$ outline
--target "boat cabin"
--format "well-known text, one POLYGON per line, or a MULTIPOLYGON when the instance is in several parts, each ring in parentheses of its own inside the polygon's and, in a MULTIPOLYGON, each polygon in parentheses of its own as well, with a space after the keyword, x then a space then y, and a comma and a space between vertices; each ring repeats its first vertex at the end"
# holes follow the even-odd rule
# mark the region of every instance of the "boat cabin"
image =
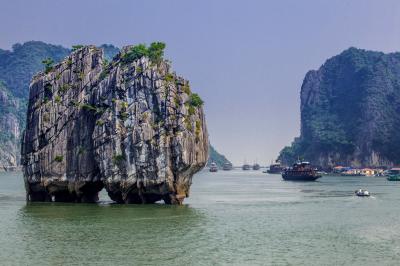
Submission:
POLYGON ((389 174, 394 175, 399 175, 400 173, 400 168, 393 168, 389 170, 389 174))

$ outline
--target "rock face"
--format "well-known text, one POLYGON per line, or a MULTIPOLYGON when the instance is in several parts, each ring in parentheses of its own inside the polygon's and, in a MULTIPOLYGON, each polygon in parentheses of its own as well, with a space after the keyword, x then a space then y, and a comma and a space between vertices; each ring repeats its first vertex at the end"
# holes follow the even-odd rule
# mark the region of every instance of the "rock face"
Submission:
POLYGON ((87 46, 74 52, 61 63, 34 77, 31 84, 27 120, 27 126, 22 146, 22 161, 28 200, 35 201, 60 201, 91 202, 96 201, 98 193, 104 186, 112 200, 122 203, 151 203, 161 200, 169 204, 179 204, 188 196, 193 174, 200 170, 206 164, 208 153, 208 138, 203 110, 196 94, 191 93, 188 81, 172 73, 169 63, 164 60, 153 62, 149 57, 145 56, 128 60, 126 55, 135 47, 126 47, 108 64, 104 62, 102 50, 93 46, 87 46))
POLYGON ((21 123, 20 109, 22 109, 22 105, 21 101, 16 98, 12 97, 11 93, 5 88, 4 84, 0 83, 0 114, 1 112, 0 121, 0 141, 1 145, 0 154, 0 168, 7 171, 15 169, 20 159, 19 153, 17 149, 20 137, 20 121, 21 123))
POLYGON ((370 166, 376 167, 383 166, 389 167, 400 163, 400 96, 400 53, 387 54, 351 48, 328 60, 319 70, 308 72, 304 80, 301 90, 301 136, 294 141, 291 147, 287 147, 281 151, 280 158, 283 162, 290 163, 300 157, 311 161, 315 164, 327 168, 335 165, 370 166))

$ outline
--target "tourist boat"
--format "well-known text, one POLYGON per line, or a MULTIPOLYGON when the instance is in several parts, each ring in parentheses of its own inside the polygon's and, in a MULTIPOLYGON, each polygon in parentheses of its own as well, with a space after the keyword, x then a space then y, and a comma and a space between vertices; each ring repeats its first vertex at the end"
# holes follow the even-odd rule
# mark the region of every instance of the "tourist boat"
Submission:
POLYGON ((280 163, 274 163, 276 164, 271 164, 269 167, 269 168, 266 172, 270 174, 281 174, 284 169, 281 165, 280 163))
POLYGON ((400 181, 400 168, 393 168, 391 169, 390 169, 387 175, 387 180, 390 181, 400 181))
POLYGON ((224 163, 223 168, 223 170, 227 171, 232 170, 233 167, 231 163, 227 162, 228 163, 224 163))
POLYGON ((242 170, 250 170, 250 165, 245 163, 242 167, 242 170))
POLYGON ((260 165, 258 163, 254 163, 256 164, 253 164, 252 169, 255 170, 259 170, 260 169, 260 165))
POLYGON ((355 191, 355 194, 360 197, 369 197, 370 195, 370 194, 367 190, 359 189, 355 191))
POLYGON ((217 167, 216 163, 212 162, 210 165, 209 171, 212 172, 217 172, 218 171, 218 167, 217 167))
POLYGON ((284 180, 297 181, 314 181, 321 177, 321 176, 317 171, 317 169, 312 168, 312 167, 309 162, 300 162, 300 161, 296 163, 291 167, 287 168, 286 167, 282 173, 282 177, 284 180))

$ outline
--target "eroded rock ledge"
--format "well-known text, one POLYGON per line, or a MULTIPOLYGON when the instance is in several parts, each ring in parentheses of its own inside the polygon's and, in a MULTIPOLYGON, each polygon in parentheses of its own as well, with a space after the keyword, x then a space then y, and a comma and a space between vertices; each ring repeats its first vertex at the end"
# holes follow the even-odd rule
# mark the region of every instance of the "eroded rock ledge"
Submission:
POLYGON ((161 200, 168 204, 179 204, 188 196, 193 174, 200 170, 206 164, 208 153, 208 137, 201 99, 196 94, 192 93, 188 82, 171 71, 170 64, 164 60, 154 62, 147 56, 136 58, 128 57, 132 47, 126 47, 109 64, 103 60, 102 50, 93 46, 86 46, 74 52, 59 64, 35 76, 31 82, 27 121, 22 147, 22 161, 28 201, 96 202, 98 198, 98 193, 104 186, 112 200, 121 203, 152 203, 161 200))

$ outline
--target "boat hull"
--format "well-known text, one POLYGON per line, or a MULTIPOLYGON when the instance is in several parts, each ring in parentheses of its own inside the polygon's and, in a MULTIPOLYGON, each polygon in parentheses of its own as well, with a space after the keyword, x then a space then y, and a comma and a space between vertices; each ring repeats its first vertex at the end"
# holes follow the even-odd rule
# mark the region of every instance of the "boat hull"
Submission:
POLYGON ((318 173, 317 169, 312 168, 309 162, 300 162, 300 161, 296 163, 290 168, 286 168, 282 174, 282 178, 285 180, 294 181, 314 181, 323 176, 319 173, 318 173))
POLYGON ((315 181, 321 177, 320 175, 290 175, 282 174, 282 178, 287 181, 303 181, 301 182, 315 181))
POLYGON ((356 196, 361 197, 368 197, 371 195, 367 194, 356 194, 356 196))
POLYGON ((387 179, 389 181, 400 181, 400 175, 395 175, 391 176, 388 176, 387 179))

